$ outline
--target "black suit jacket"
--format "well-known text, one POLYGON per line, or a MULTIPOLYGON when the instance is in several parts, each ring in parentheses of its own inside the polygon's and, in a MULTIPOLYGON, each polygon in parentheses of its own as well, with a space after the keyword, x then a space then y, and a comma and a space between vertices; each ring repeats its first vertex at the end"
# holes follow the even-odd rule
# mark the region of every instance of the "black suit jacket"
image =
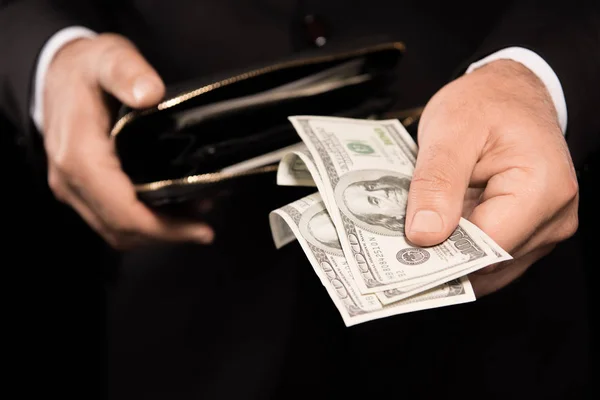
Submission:
MULTIPOLYGON (((266 216, 269 211, 306 193, 303 189, 276 190, 270 181, 232 188, 234 194, 222 200, 210 219, 218 234, 214 246, 167 245, 121 254, 114 276, 108 280, 108 378, 111 398, 177 399, 292 398, 322 394, 333 396, 388 395, 427 398, 437 395, 453 398, 578 398, 587 383, 589 350, 582 251, 578 236, 560 245, 552 254, 531 268, 521 279, 500 292, 471 304, 405 315, 345 328, 297 244, 278 251, 273 250, 266 216)), ((597 5, 580 1, 557 5, 540 2, 497 2, 483 6, 480 2, 410 1, 232 1, 57 1, 29 0, 3 2, 0 12, 0 111, 18 127, 18 139, 33 153, 32 163, 43 152, 28 114, 34 66, 41 47, 54 32, 69 25, 83 25, 100 32, 115 31, 130 38, 169 84, 198 76, 268 62, 315 46, 304 17, 312 14, 324 30, 327 43, 320 51, 364 37, 382 35, 405 42, 408 52, 397 69, 397 110, 425 104, 430 96, 474 60, 504 47, 519 46, 535 50, 553 67, 563 85, 569 114, 568 143, 577 168, 582 168, 591 153, 598 148, 600 125, 593 111, 600 102, 600 40, 597 5)), ((66 252, 73 249, 61 243, 66 252)))

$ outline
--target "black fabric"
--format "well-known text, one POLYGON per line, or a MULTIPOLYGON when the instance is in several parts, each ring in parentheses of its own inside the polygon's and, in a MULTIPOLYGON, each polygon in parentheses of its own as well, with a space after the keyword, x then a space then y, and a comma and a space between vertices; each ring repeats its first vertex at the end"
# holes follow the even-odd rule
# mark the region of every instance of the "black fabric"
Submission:
POLYGON ((0 110, 18 129, 19 143, 27 149, 27 156, 30 162, 43 163, 42 147, 29 115, 35 68, 39 54, 44 44, 54 33, 67 26, 82 25, 98 31, 109 29, 110 23, 103 10, 95 1, 60 0, 56 1, 33 0, 9 1, 0 5, 0 87, 0 110))
POLYGON ((4 377, 7 392, 19 391, 19 396, 32 398, 44 393, 63 393, 65 398, 106 398, 107 362, 106 310, 105 299, 106 283, 112 279, 112 271, 117 261, 117 255, 67 206, 56 202, 48 189, 32 184, 31 175, 25 173, 27 154, 10 142, 17 130, 0 115, 0 179, 2 183, 0 206, 2 213, 2 257, 0 261, 4 296, 3 329, 5 340, 5 361, 9 371, 4 377))
POLYGON ((584 163, 600 145, 600 120, 595 117, 597 106, 600 102, 600 93, 597 89, 600 85, 600 52, 596 51, 600 46, 600 2, 577 0, 566 5, 560 2, 534 1, 519 1, 506 14, 469 61, 474 61, 501 49, 513 46, 525 47, 538 53, 552 68, 560 80, 566 101, 568 116, 567 139, 575 166, 581 167, 584 163))
MULTIPOLYGON (((208 218, 217 228, 217 243, 207 248, 188 244, 156 246, 113 256, 68 208, 51 203, 46 188, 42 195, 23 184, 23 194, 30 202, 9 197, 16 233, 8 247, 22 256, 29 280, 40 277, 40 289, 27 291, 32 318, 49 318, 27 336, 34 345, 30 358, 43 360, 36 376, 55 373, 58 378, 49 380, 49 387, 91 399, 101 394, 106 370, 110 398, 177 399, 286 399, 326 396, 337 398, 380 395, 411 398, 582 398, 589 376, 589 330, 586 305, 587 290, 583 244, 579 235, 564 243, 506 289, 473 303, 404 315, 346 328, 296 243, 278 252, 272 247, 266 214, 272 209, 300 196, 293 188, 276 188, 271 180, 259 180, 248 186, 232 187, 208 218), (103 331, 95 318, 103 287, 107 289, 108 359, 91 352, 93 331, 103 331), (61 357, 68 362, 60 368, 50 361, 61 357), (85 383, 83 392, 73 390, 74 383, 85 383)), ((25 137, 29 147, 37 137, 27 117, 35 59, 45 40, 58 29, 75 24, 116 31, 130 37, 169 84, 252 65, 314 48, 313 32, 326 32, 327 46, 381 33, 406 43, 408 52, 396 70, 397 110, 422 105, 469 60, 506 45, 527 46, 547 58, 561 79, 569 111, 569 145, 580 171, 598 146, 598 125, 591 111, 597 106, 598 25, 588 23, 597 14, 573 1, 556 8, 541 3, 531 13, 510 9, 510 2, 472 2, 414 1, 275 1, 146 1, 66 2, 17 0, 3 3, 0 12, 0 111, 18 128, 15 137, 25 137), (320 27, 307 32, 306 15, 317 15, 320 27)), ((581 193, 589 196, 589 185, 581 193)))

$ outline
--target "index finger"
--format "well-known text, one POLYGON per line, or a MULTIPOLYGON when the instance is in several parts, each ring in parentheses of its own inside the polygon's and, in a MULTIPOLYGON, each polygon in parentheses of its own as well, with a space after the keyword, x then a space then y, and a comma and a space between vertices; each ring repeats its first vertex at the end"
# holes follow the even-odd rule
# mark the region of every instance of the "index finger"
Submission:
MULTIPOLYGON (((95 125, 91 121, 101 121, 81 111, 71 127, 85 127, 90 130, 87 135, 79 135, 78 145, 71 145, 73 151, 77 152, 76 161, 76 168, 73 172, 69 183, 71 187, 79 196, 114 234, 126 236, 140 234, 154 239, 174 241, 190 240, 204 243, 212 239, 212 231, 207 225, 196 222, 176 221, 159 216, 151 210, 139 200, 132 182, 122 169, 111 140, 103 130, 101 124, 95 125)), ((98 108, 90 113, 95 113, 98 108)))
POLYGON ((476 206, 468 219, 485 232, 504 249, 510 253, 527 240, 536 232, 537 228, 548 220, 549 216, 548 202, 543 200, 540 192, 532 188, 532 172, 517 168, 511 168, 490 178, 481 198, 480 204, 476 206))

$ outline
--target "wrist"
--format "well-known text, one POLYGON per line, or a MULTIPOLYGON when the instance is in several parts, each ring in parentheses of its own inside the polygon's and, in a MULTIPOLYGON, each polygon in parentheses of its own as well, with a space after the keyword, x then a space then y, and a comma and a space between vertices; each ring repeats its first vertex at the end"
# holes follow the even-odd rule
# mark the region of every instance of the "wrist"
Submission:
POLYGON ((529 108, 537 108, 541 107, 547 110, 558 123, 558 116, 550 94, 544 82, 532 71, 527 67, 521 63, 510 59, 499 59, 479 68, 472 73, 475 75, 481 75, 490 86, 498 93, 502 93, 503 97, 514 100, 529 108))
POLYGON ((43 118, 40 131, 43 136, 46 132, 46 125, 55 107, 57 102, 53 100, 57 94, 74 89, 85 82, 85 65, 87 54, 86 49, 93 39, 87 38, 78 38, 67 43, 58 50, 49 64, 46 73, 42 92, 40 105, 43 118))
POLYGON ((475 70, 487 64, 500 60, 511 60, 521 64, 526 67, 539 78, 544 85, 550 96, 555 110, 557 114, 558 122, 563 135, 566 134, 568 122, 568 113, 566 101, 561 82, 551 65, 548 64, 545 59, 534 51, 523 47, 508 47, 493 53, 471 64, 467 69, 465 74, 469 74, 475 70))
POLYGON ((82 26, 70 26, 58 31, 47 40, 40 52, 35 70, 33 81, 30 105, 30 115, 34 124, 40 133, 43 133, 44 119, 44 96, 48 71, 50 65, 59 51, 69 43, 80 38, 92 38, 98 35, 89 29, 82 26))
POLYGON ((470 75, 477 80, 479 85, 490 90, 489 95, 495 104, 501 103, 514 104, 519 107, 524 111, 533 111, 539 116, 549 119, 558 126, 558 115, 552 98, 544 82, 532 71, 527 67, 519 62, 508 59, 500 59, 491 62, 481 67, 474 70, 470 75))
POLYGON ((80 38, 73 40, 66 44, 59 50, 58 50, 48 67, 47 79, 51 80, 54 75, 58 72, 77 73, 79 69, 73 69, 67 68, 65 71, 65 66, 72 66, 72 64, 77 62, 82 56, 85 57, 85 50, 93 39, 87 38, 80 38))
POLYGON ((496 83, 503 84, 509 83, 514 83, 522 85, 526 88, 546 93, 549 96, 544 84, 537 75, 524 65, 519 62, 508 59, 498 59, 474 70, 471 74, 474 75, 480 75, 492 80, 496 83))

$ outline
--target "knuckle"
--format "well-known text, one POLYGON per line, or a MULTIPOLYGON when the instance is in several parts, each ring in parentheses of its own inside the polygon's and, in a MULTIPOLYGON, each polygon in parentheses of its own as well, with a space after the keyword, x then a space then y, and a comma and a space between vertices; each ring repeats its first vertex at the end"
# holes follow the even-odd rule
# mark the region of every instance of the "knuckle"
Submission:
POLYGON ((56 199, 62 202, 66 202, 66 193, 63 182, 61 178, 59 173, 53 169, 51 169, 48 174, 48 185, 56 199))
POLYGON ((71 156, 66 152, 59 152, 52 155, 51 161, 53 165, 57 170, 61 172, 66 173, 72 168, 71 156))
POLYGON ((132 57, 135 53, 136 49, 133 44, 126 39, 116 35, 108 38, 105 38, 99 47, 98 56, 99 65, 101 73, 107 78, 118 78, 123 75, 129 73, 131 69, 131 63, 132 57))
POLYGON ((440 167, 434 170, 430 170, 425 173, 419 173, 415 174, 410 185, 420 191, 438 193, 449 192, 453 186, 453 181, 448 172, 443 171, 440 167))
POLYGON ((106 78, 114 80, 119 79, 123 73, 125 62, 127 58, 127 53, 121 45, 117 44, 113 44, 105 48, 100 57, 102 68, 102 72, 106 78))
POLYGON ((73 169, 74 160, 73 153, 72 144, 67 140, 62 140, 50 149, 47 145, 47 151, 50 164, 59 172, 64 173, 69 171, 73 169))
POLYGON ((425 151, 418 156, 421 157, 422 167, 418 166, 414 173, 411 185, 415 185, 418 191, 438 193, 444 193, 452 191, 453 187, 456 183, 456 177, 460 176, 457 161, 459 158, 455 148, 447 144, 438 144, 430 144, 425 151))
POLYGON ((573 178, 569 178, 565 184, 564 191, 568 202, 574 200, 575 200, 578 195, 579 191, 579 185, 577 179, 573 178))
POLYGON ((577 231, 579 226, 579 221, 578 216, 575 214, 566 219, 557 233, 557 241, 560 242, 568 239, 574 235, 577 231))
POLYGON ((48 185, 50 189, 54 192, 60 190, 61 184, 60 179, 57 174, 53 169, 49 171, 48 176, 48 185))
POLYGON ((549 179, 546 188, 546 192, 551 191, 551 193, 554 193, 555 205, 561 207, 569 206, 569 204, 576 202, 578 197, 579 191, 579 186, 576 178, 569 177, 562 180, 561 185, 548 187, 548 185, 553 181, 549 179))
POLYGON ((53 168, 64 177, 68 179, 86 174, 90 163, 89 155, 89 150, 84 142, 76 138, 69 132, 77 132, 76 126, 65 128, 70 131, 66 133, 60 143, 50 152, 48 152, 49 161, 53 168))
POLYGON ((77 153, 72 149, 67 150, 59 152, 52 156, 52 161, 53 165, 59 173, 67 177, 73 177, 78 174, 82 173, 82 167, 85 163, 79 163, 77 153))

